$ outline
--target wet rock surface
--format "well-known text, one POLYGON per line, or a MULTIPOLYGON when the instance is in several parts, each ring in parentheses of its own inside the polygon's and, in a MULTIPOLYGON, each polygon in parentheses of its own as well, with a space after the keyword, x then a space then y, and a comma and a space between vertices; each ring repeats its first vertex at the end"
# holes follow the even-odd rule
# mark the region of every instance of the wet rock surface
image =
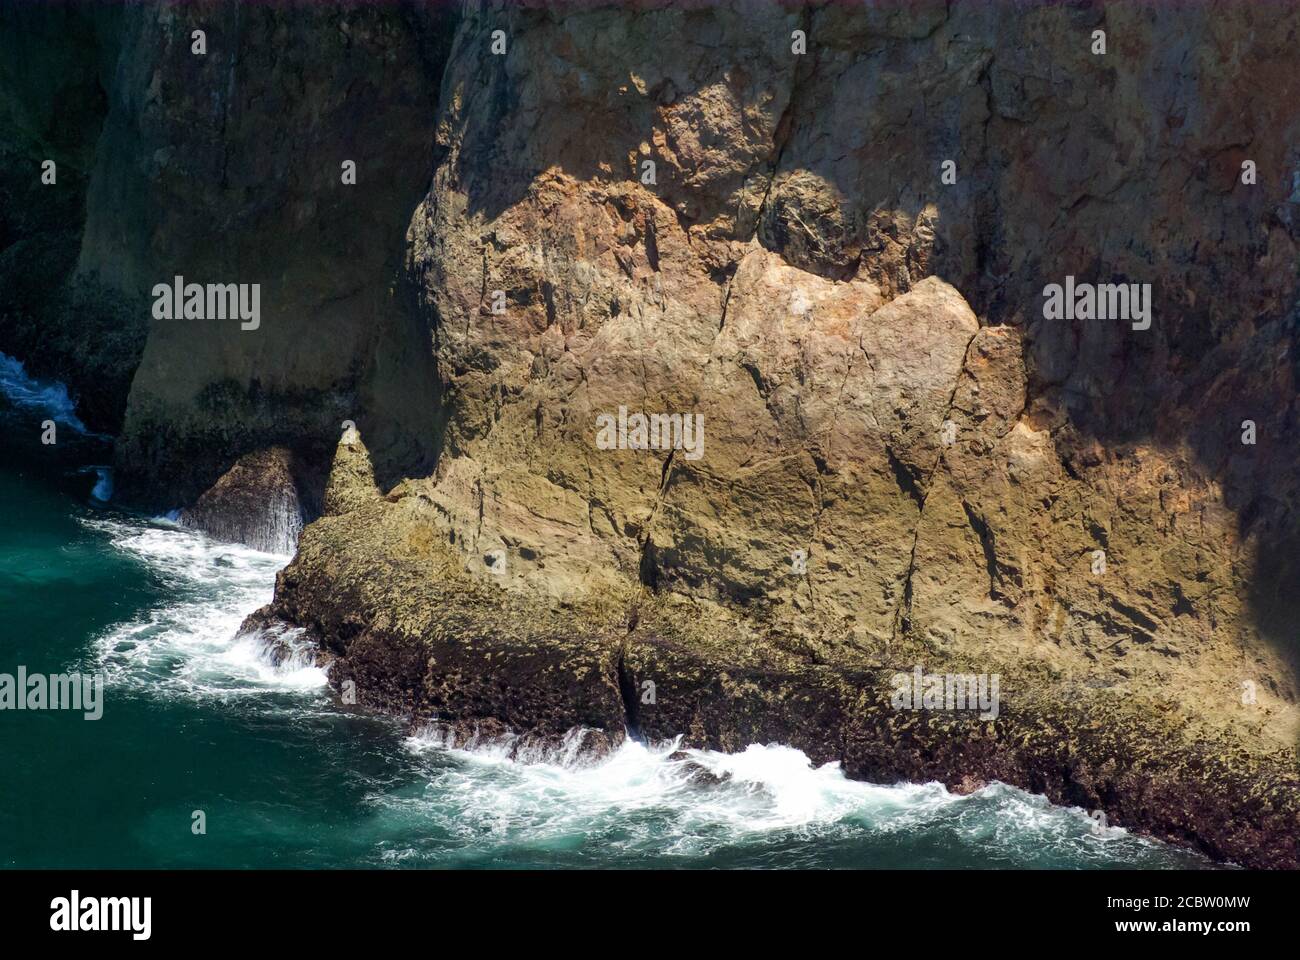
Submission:
POLYGON ((702 787, 710 787, 717 786, 728 781, 731 777, 730 773, 717 774, 706 766, 693 758, 691 754, 685 751, 678 750, 673 752, 666 758, 668 762, 677 764, 690 783, 702 787))
POLYGON ((175 273, 267 278, 261 337, 227 326, 151 323, 125 409, 117 460, 125 496, 238 502, 223 480, 245 455, 281 446, 332 471, 268 614, 304 627, 330 657, 331 683, 352 683, 361 706, 444 727, 451 742, 513 737, 532 754, 581 739, 597 755, 632 730, 716 750, 781 741, 866 780, 939 780, 963 792, 997 779, 1107 814, 1111 822, 1249 866, 1300 866, 1296 617, 1300 615, 1297 410, 1297 115, 1288 96, 1300 12, 1286 6, 1093 4, 1001 9, 999 4, 572 6, 483 2, 444 18, 401 7, 316 12, 132 6, 116 35, 124 64, 106 102, 98 147, 81 153, 87 210, 76 275, 131 297, 175 273), (1042 289, 1065 280, 1151 284, 1152 323, 1044 317, 1042 289), (893 707, 895 675, 926 671, 1000 677, 999 713, 893 707), (621 410, 703 416, 703 449, 604 449, 596 420, 621 410), (215 52, 198 63, 181 42, 203 18, 215 52), (338 164, 351 149, 362 173, 352 194, 338 193, 338 164), (791 53, 792 31, 807 34, 807 54, 791 53), (1096 29, 1107 32, 1108 53, 1090 52, 1096 29), (357 435, 334 447, 346 419, 357 435))
POLYGON ((285 448, 273 448, 244 456, 192 505, 180 511, 177 521, 183 526, 208 534, 216 539, 245 544, 256 549, 277 553, 292 553, 306 518, 319 512, 318 495, 313 497, 311 488, 319 486, 319 480, 285 448))

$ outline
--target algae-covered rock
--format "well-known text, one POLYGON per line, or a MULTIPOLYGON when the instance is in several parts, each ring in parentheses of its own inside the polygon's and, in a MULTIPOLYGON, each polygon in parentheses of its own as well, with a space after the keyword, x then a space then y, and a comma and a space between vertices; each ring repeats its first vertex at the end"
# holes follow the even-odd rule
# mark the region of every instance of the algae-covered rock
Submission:
POLYGON ((355 426, 349 426, 341 438, 336 451, 323 496, 322 509, 325 514, 339 514, 351 511, 378 497, 373 467, 367 450, 355 426))
MULTIPOLYGON (((112 354, 138 358, 115 454, 124 497, 195 505, 188 515, 241 538, 255 498, 284 499, 293 462, 321 471, 292 489, 323 500, 264 615, 301 626, 322 647, 336 690, 454 744, 508 740, 519 757, 603 753, 632 732, 725 750, 782 741, 867 780, 937 779, 959 790, 1000 779, 1246 866, 1298 866, 1300 490, 1296 156, 1300 118, 1287 97, 1300 12, 1256 5, 1044 5, 1006 16, 997 4, 515 4, 492 0, 457 13, 367 5, 293 10, 140 5, 120 14, 111 95, 64 146, 86 201, 77 277, 130 303, 172 275, 263 282, 262 327, 150 320, 145 344, 125 325, 112 354), (1150 289, 1146 318, 1050 315, 1043 290, 1066 279, 1150 289), (997 710, 895 706, 896 680, 914 674, 1000 679, 997 710), (197 17, 209 17, 213 50, 201 61, 181 43, 197 17), (1093 57, 1086 38, 1104 22, 1112 53, 1093 57), (359 162, 354 186, 338 176, 347 158, 359 162)), ((6 245, 0 269, 41 260, 41 244, 6 245)), ((93 87, 88 65, 67 74, 72 87, 93 87)), ((39 321, 0 324, 31 341, 39 321)))
MULTIPOLYGON (((1277 431, 1294 412, 1294 371, 1250 360, 1293 348, 1281 308, 1295 289, 1293 230, 1250 231, 1241 219, 1288 207, 1285 177, 1238 196, 1217 161, 1193 169, 1185 157, 1235 157, 1237 139, 1210 118, 1240 115, 1224 79, 1283 62, 1276 42, 1221 46, 1257 16, 1240 7, 1194 27, 1237 66, 1208 59, 1180 131, 1154 143, 1145 134, 1152 95, 1078 41, 1090 13, 1047 7, 1010 22, 984 10, 938 5, 904 12, 771 6, 547 12, 494 3, 464 20, 443 81, 438 166, 407 230, 407 263, 437 358, 442 446, 436 471, 310 526, 278 589, 275 610, 311 625, 375 706, 455 724, 461 739, 496 722, 517 735, 558 737, 583 726, 728 750, 781 741, 869 780, 938 779, 961 791, 998 779, 1107 814, 1113 822, 1249 865, 1297 866, 1297 694, 1293 647, 1276 625, 1294 576, 1262 547, 1294 536, 1292 454, 1247 447, 1220 405, 1248 404, 1277 431), (1043 319, 1041 289, 1070 275, 1152 282, 1154 324, 1043 319), (999 710, 897 709, 894 678, 914 672, 1000 679, 999 710), (636 414, 703 418, 696 443, 637 441, 636 414), (1205 250, 1253 277, 1226 292, 1205 250), (1071 68, 1043 87, 1026 48, 1071 68), (1115 230, 1116 201, 1163 213, 1115 230), (1117 147, 1089 149, 1090 115, 1117 147), (794 28, 813 38, 806 59, 789 54, 794 28), (505 59, 489 53, 493 29, 511 38, 505 59), (942 159, 955 160, 956 183, 941 180, 942 159)), ((1170 37, 1188 29, 1187 17, 1110 5, 1155 84, 1170 37)), ((1267 106, 1255 118, 1269 128, 1295 126, 1267 106)), ((1285 166, 1273 140, 1260 153, 1285 166)))

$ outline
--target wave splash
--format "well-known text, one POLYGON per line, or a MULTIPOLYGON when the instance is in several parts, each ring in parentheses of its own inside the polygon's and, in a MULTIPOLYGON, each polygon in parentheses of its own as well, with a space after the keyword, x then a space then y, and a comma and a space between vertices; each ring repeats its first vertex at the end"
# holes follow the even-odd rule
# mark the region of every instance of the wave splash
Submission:
POLYGON ((68 426, 80 434, 91 435, 76 413, 75 403, 69 394, 66 385, 58 381, 37 379, 30 376, 20 360, 0 352, 0 393, 16 406, 43 412, 56 422, 68 426))
POLYGON ((137 559, 165 586, 169 601, 137 618, 115 626, 93 642, 95 666, 105 672, 110 684, 147 691, 150 695, 200 697, 254 695, 269 691, 321 691, 325 685, 325 672, 316 666, 309 647, 296 632, 239 632, 245 617, 272 599, 275 575, 290 557, 214 541, 160 518, 148 525, 101 518, 84 518, 80 522, 107 535, 114 548, 137 559))
MULTIPOLYGON (((1046 799, 997 782, 963 797, 937 783, 878 785, 848 779, 836 762, 816 767, 801 750, 779 745, 752 745, 735 754, 679 749, 680 740, 654 745, 627 740, 604 763, 516 763, 499 742, 474 749, 448 749, 439 738, 416 735, 405 741, 410 754, 427 764, 428 782, 419 794, 386 791, 371 798, 391 818, 394 835, 417 820, 443 831, 481 856, 483 845, 493 846, 502 863, 545 865, 560 860, 566 865, 635 866, 678 862, 684 866, 819 867, 953 867, 969 856, 968 866, 1197 866, 1192 856, 1114 828, 1099 832, 1083 810, 1054 807, 1046 799)), ((382 861, 447 863, 446 849, 432 850, 394 840, 382 845, 382 861)))
MULTIPOLYGON (((1043 798, 997 783, 967 796, 954 795, 938 783, 879 785, 849 780, 835 763, 815 767, 801 751, 778 745, 755 745, 735 754, 679 749, 679 741, 652 745, 627 740, 598 763, 582 759, 580 730, 558 748, 534 754, 507 736, 450 739, 435 727, 402 740, 383 733, 383 773, 364 774, 368 760, 346 775, 367 784, 346 839, 351 865, 594 867, 679 866, 706 867, 1204 867, 1206 860, 1114 829, 1099 831, 1083 810, 1054 807, 1043 798)), ((166 590, 166 603, 109 630, 93 643, 94 668, 106 672, 110 688, 144 697, 181 699, 274 712, 278 722, 309 716, 328 717, 346 746, 327 749, 353 758, 358 718, 334 707, 307 639, 291 627, 239 633, 245 617, 271 599, 275 574, 289 558, 209 540, 165 521, 144 524, 97 517, 80 521, 106 535, 115 549, 134 556, 166 590)), ((390 721, 375 720, 376 728, 395 732, 390 721)))

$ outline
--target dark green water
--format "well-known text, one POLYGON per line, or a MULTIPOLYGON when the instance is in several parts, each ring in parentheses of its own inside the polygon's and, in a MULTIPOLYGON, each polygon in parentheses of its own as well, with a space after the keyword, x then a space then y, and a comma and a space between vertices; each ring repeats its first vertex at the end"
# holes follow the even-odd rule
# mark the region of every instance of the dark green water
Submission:
POLYGON ((347 712, 328 697, 320 673, 303 661, 277 669, 262 657, 256 637, 236 637, 242 617, 270 599, 275 572, 285 561, 95 505, 86 465, 107 462, 107 448, 64 423, 55 447, 40 446, 38 424, 52 409, 71 416, 60 395, 0 365, 0 388, 23 397, 26 407, 0 401, 0 595, 5 615, 0 641, 0 672, 102 671, 108 679, 99 721, 68 711, 0 711, 0 865, 27 867, 701 867, 1207 867, 1198 857, 1113 830, 1097 833, 1083 812, 1050 807, 1042 799, 998 784, 969 797, 954 797, 936 785, 876 786, 846 781, 834 767, 811 769, 803 755, 782 747, 755 747, 738 756, 701 755, 706 765, 733 773, 731 781, 713 789, 692 785, 666 756, 672 749, 629 744, 604 765, 580 769, 554 764, 519 765, 490 752, 450 752, 406 735, 396 724, 347 712), (206 814, 206 834, 191 832, 196 809, 206 814))

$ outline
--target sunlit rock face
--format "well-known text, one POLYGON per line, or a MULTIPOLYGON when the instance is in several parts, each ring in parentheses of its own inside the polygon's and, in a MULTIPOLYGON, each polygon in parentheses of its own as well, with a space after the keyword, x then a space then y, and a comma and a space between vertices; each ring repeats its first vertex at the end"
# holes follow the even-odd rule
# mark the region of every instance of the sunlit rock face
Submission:
POLYGON ((681 9, 547 11, 488 4, 465 15, 443 83, 438 169, 408 232, 408 259, 433 330, 447 424, 446 446, 429 496, 470 569, 498 583, 564 598, 633 578, 657 590, 795 625, 800 635, 877 654, 904 636, 938 650, 980 650, 1049 666, 1195 688, 1197 701, 1285 746, 1296 743, 1294 647, 1277 625, 1295 600, 1294 446, 1282 442, 1294 421, 1295 235, 1291 178, 1297 118, 1259 85, 1291 56, 1259 11, 1164 10, 1127 5, 1030 9, 1018 17, 933 3, 904 9, 744 5, 681 9), (1045 320, 1043 289, 1066 278, 1151 284, 1151 328, 1116 319, 1045 320), (597 417, 619 411, 702 413, 705 453, 597 448, 597 417), (1267 677, 1269 709, 1243 714, 1240 687, 1251 671, 1267 677), (1242 444, 1242 420, 1269 423, 1270 443, 1242 444), (1266 174, 1243 184, 1244 159, 1266 174), (791 53, 797 30, 808 39, 807 54, 791 53), (481 558, 504 550, 505 573, 481 558))
POLYGON ((560 743, 571 728, 602 731, 604 748, 632 730, 730 749, 781 740, 870 779, 1006 780, 1241 864, 1298 865, 1296 619, 1300 606, 1295 317, 1299 117, 1288 98, 1300 12, 1284 6, 901 4, 556 5, 471 3, 447 20, 424 10, 134 7, 122 17, 121 57, 90 175, 78 274, 133 294, 170 277, 264 283, 261 328, 153 321, 131 389, 117 461, 124 495, 192 503, 243 455, 280 445, 319 467, 325 516, 307 527, 270 613, 309 627, 362 703, 427 722, 560 743), (998 719, 892 708, 889 678, 916 665, 1002 677, 998 719), (1045 313, 1045 287, 1078 282, 1151 285, 1149 322, 1045 313), (207 60, 195 59, 184 41, 200 20, 210 30, 207 60), (671 417, 702 424, 691 445, 674 441, 671 417), (342 186, 338 165, 356 154, 358 184, 342 186))
MULTIPOLYGON (((298 561, 281 597, 291 607, 344 582, 383 605, 346 565, 321 577, 323 557, 347 554, 349 537, 396 538, 442 578, 448 566, 508 598, 542 598, 592 644, 591 671, 616 639, 616 675, 628 719, 637 729, 732 748, 762 737, 793 741, 864 776, 1002 777, 1114 815, 1140 829, 1254 862, 1295 862, 1294 844, 1276 831, 1296 818, 1294 649, 1274 625, 1295 575, 1279 545, 1294 541, 1292 453, 1241 444, 1242 403, 1282 435, 1293 418, 1293 257, 1288 136, 1296 121, 1260 89, 1257 112, 1243 122, 1228 75, 1268 76, 1290 55, 1241 9, 1213 18, 1132 7, 1029 9, 1017 17, 941 4, 899 10, 747 5, 689 10, 471 8, 460 27, 443 83, 438 169, 408 231, 407 262, 433 333, 447 433, 436 474, 306 535, 321 556, 298 561), (1006 713, 982 733, 880 712, 882 671, 919 661, 1002 673, 1006 713), (1043 288, 1066 278, 1152 285, 1151 327, 1116 319, 1044 320, 1043 288), (1214 768, 1242 792, 1259 775, 1286 812, 1265 825, 1184 785, 1215 763, 1187 744, 1202 735, 1270 760, 1214 768), (597 442, 603 416, 702 414, 703 451, 597 442), (605 620, 624 610, 627 637, 601 641, 605 620), (1265 179, 1241 183, 1246 145, 1265 179), (1090 52, 1095 29, 1107 31, 1108 53, 1090 52), (810 40, 806 56, 790 52, 795 30, 810 40), (646 680, 669 694, 643 703, 646 680), (1145 780, 1118 771, 1149 765, 1145 780)), ((504 716, 504 705, 419 692, 413 701, 457 714, 504 716)), ((386 624, 385 644, 357 641, 340 669, 375 670, 374 649, 403 649, 386 624)), ((416 623, 456 623, 460 601, 430 597, 416 623)))

